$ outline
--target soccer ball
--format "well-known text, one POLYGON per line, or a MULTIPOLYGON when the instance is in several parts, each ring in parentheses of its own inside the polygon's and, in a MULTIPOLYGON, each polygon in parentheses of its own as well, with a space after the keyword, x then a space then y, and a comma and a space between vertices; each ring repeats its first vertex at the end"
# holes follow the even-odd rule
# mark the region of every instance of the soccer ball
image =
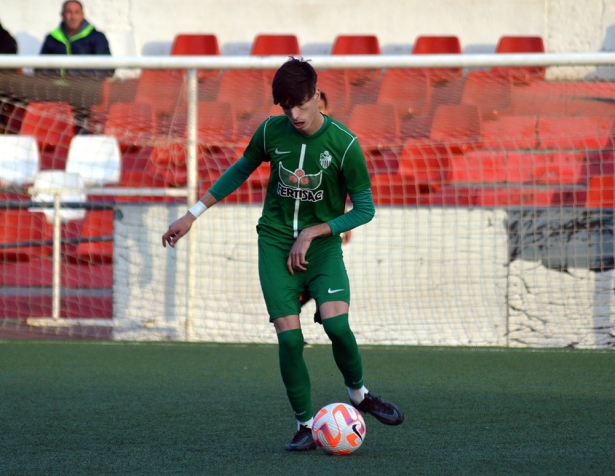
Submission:
POLYGON ((342 455, 350 454, 360 447, 363 442, 366 432, 366 428, 364 420, 360 412, 352 406, 344 403, 332 403, 320 409, 314 418, 312 429, 312 436, 317 446, 327 454, 342 455))

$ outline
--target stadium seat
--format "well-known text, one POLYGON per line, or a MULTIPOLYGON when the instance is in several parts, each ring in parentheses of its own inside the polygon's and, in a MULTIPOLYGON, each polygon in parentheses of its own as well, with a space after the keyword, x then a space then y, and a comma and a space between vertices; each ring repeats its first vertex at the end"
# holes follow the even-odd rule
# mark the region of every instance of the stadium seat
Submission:
POLYGON ((213 34, 179 34, 175 36, 170 53, 172 55, 220 55, 220 52, 217 37, 213 34))
POLYGON ((537 135, 537 116, 503 116, 499 117, 495 120, 481 122, 481 140, 485 149, 536 149, 538 144, 537 135))
POLYGON ((51 240, 52 236, 52 226, 45 220, 45 216, 41 213, 31 212, 24 209, 5 209, 0 211, 0 243, 4 246, 0 248, 0 261, 19 262, 29 261, 31 257, 42 256, 48 255, 51 251, 51 246, 48 244, 34 244, 31 242, 51 240), (11 247, 3 247, 9 244, 14 244, 18 246, 11 247))
POLYGON ((484 187, 477 187, 474 191, 472 205, 483 207, 548 207, 559 204, 558 195, 558 190, 527 186, 529 187, 511 187, 507 186, 493 187, 486 186, 484 187))
MULTIPOLYGON (((461 45, 457 36, 419 36, 416 40, 413 49, 412 54, 461 54, 461 45)), ((440 83, 444 81, 461 78, 463 73, 463 68, 429 68, 425 70, 429 76, 432 83, 440 83)))
POLYGON ((454 153, 461 153, 481 146, 481 121, 477 106, 472 105, 440 105, 435 110, 430 133, 430 138, 434 140, 444 142, 450 149, 454 153))
POLYGON ((615 177, 610 175, 608 176, 596 176, 591 178, 588 185, 586 207, 591 208, 611 208, 615 207, 615 177))
POLYGON ((417 205, 418 199, 420 192, 418 184, 410 177, 397 174, 376 174, 371 179, 372 185, 371 189, 375 205, 380 206, 388 206, 393 205, 402 206, 417 205))
POLYGON ((186 92, 184 81, 185 70, 143 70, 138 82, 134 103, 142 103, 149 104, 156 116, 165 115, 171 115, 175 113, 185 111, 187 107, 186 92))
POLYGON ((464 154, 451 155, 449 162, 447 181, 458 183, 503 183, 507 181, 506 166, 506 160, 507 156, 504 151, 482 150, 478 151, 469 151, 464 154))
MULTIPOLYGON (((541 37, 531 36, 502 36, 499 40, 496 49, 496 54, 501 53, 545 53, 544 43, 541 37)), ((542 80, 545 76, 546 68, 542 67, 524 67, 520 68, 493 68, 495 69, 508 71, 513 81, 519 83, 525 83, 536 80, 542 80)))
POLYGON ((198 102, 197 127, 197 136, 200 143, 228 143, 236 140, 237 128, 237 123, 231 102, 198 102))
POLYGON ((329 112, 332 117, 337 118, 346 113, 350 110, 351 106, 350 87, 348 77, 347 70, 343 69, 333 69, 329 70, 323 70, 318 72, 317 87, 327 95, 328 107, 329 112))
POLYGON ((151 106, 146 103, 115 103, 110 108, 105 125, 104 131, 104 135, 113 136, 117 139, 123 152, 132 146, 141 147, 150 144, 155 136, 155 124, 154 113, 151 106))
POLYGON ((95 264, 113 264, 113 258, 114 210, 91 210, 87 212, 82 224, 79 236, 80 241, 76 248, 64 256, 68 262, 95 264))
MULTIPOLYGON (((175 36, 170 53, 172 55, 220 55, 220 51, 216 35, 212 34, 179 34, 175 36)), ((198 70, 198 78, 202 80, 209 78, 215 78, 219 76, 221 70, 198 70)))
POLYGON ((398 166, 398 154, 401 144, 399 121, 394 106, 386 104, 358 104, 352 110, 348 124, 349 129, 355 133, 364 152, 370 172, 374 174, 383 173, 396 173, 398 166))
POLYGON ((570 184, 577 184, 587 178, 585 158, 583 153, 570 151, 539 153, 508 151, 507 156, 507 181, 511 183, 523 183, 553 185, 570 184))
POLYGON ((509 74, 505 71, 474 70, 469 72, 466 76, 463 88, 461 103, 476 106, 479 110, 483 119, 493 119, 498 117, 509 109, 511 105, 512 87, 512 83, 509 74))
POLYGON ((394 106, 399 117, 403 118, 407 116, 426 113, 430 106, 431 89, 427 75, 424 70, 412 69, 391 68, 386 70, 381 81, 379 93, 377 101, 378 104, 389 104, 394 106))
POLYGON ((22 186, 33 183, 36 174, 40 168, 40 156, 37 142, 33 136, 13 135, 0 135, 0 187, 22 186))
POLYGON ((378 39, 376 35, 340 35, 335 38, 332 48, 331 54, 336 55, 359 55, 379 54, 381 53, 378 39))
POLYGON ((543 116, 538 118, 538 134, 539 148, 543 149, 588 150, 612 148, 614 144, 615 130, 615 118, 611 116, 570 116, 566 117, 554 116, 543 116))
POLYGON ((226 70, 222 74, 217 96, 217 102, 227 102, 231 104, 235 113, 237 118, 241 118, 257 112, 267 112, 270 102, 265 99, 271 97, 266 86, 265 77, 261 70, 226 70))
MULTIPOLYGON (((373 35, 340 35, 335 38, 331 52, 332 55, 379 55, 381 52, 379 42, 377 36, 373 35)), ((347 69, 347 73, 350 84, 364 86, 365 82, 378 80, 382 74, 380 69, 361 68, 357 69, 347 69)))
POLYGON ((404 142, 400 156, 398 174, 410 178, 419 185, 426 185, 430 187, 436 187, 446 180, 451 154, 449 150, 444 143, 438 141, 409 139, 404 142))
POLYGON ((259 55, 263 56, 270 55, 300 55, 300 48, 297 36, 293 34, 259 34, 255 37, 250 54, 253 55, 259 55))
MULTIPOLYGON (((86 195, 75 191, 84 189, 84 185, 80 175, 58 170, 44 170, 37 173, 33 186, 32 199, 32 203, 54 203, 55 194, 51 191, 56 190, 68 189, 66 193, 61 193, 61 203, 78 203, 86 201, 86 195)), ((82 220, 85 216, 85 210, 80 208, 61 208, 59 213, 62 222, 67 222, 75 220, 82 220)), ((34 207, 29 209, 32 212, 43 212, 48 222, 53 223, 55 213, 53 207, 45 208, 40 208, 34 207)))
POLYGON ((74 134, 73 114, 70 104, 62 102, 30 102, 27 107, 20 134, 35 137, 41 150, 51 147, 58 146, 63 146, 68 147, 74 134))
MULTIPOLYGON (((127 56, 132 57, 139 56, 139 52, 137 48, 136 39, 133 32, 120 31, 106 30, 105 33, 113 56, 127 56)), ((131 68, 116 68, 113 76, 113 80, 120 80, 137 79, 141 72, 139 69, 131 68)), ((126 98, 124 101, 128 101, 126 98)))
POLYGON ((121 161, 120 148, 116 137, 101 135, 80 135, 73 138, 70 145, 66 167, 66 172, 76 174, 80 176, 85 187, 103 186, 109 184, 119 184, 121 173, 121 161))

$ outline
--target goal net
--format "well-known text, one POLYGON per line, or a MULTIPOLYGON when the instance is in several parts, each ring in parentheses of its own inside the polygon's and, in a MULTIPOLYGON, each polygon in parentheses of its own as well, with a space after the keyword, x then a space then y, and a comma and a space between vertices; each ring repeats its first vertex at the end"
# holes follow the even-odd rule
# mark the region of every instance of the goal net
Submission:
MULTIPOLYGON (((315 61, 319 87, 326 95, 329 116, 347 125, 358 136, 371 176, 376 215, 372 222, 353 231, 343 251, 352 286, 351 323, 360 344, 612 347, 615 304, 613 215, 615 110, 614 67, 582 64, 563 67, 501 66, 468 67, 462 63, 435 67, 399 66, 399 62, 358 68, 315 61)), ((187 69, 148 69, 123 77, 119 74, 103 79, 71 71, 26 73, 4 69, 1 84, 0 182, 2 189, 0 212, 0 335, 82 337, 131 340, 175 340, 229 342, 276 342, 258 283, 256 228, 270 174, 266 163, 233 194, 207 212, 175 249, 161 247, 161 236, 173 220, 183 215, 192 196, 200 196, 242 153, 255 129, 266 117, 283 113, 272 104, 270 86, 274 70, 255 67, 247 57, 245 67, 199 69, 192 84, 187 69)), ((313 321, 314 301, 305 304, 301 316, 307 342, 326 343, 326 334, 313 321)))

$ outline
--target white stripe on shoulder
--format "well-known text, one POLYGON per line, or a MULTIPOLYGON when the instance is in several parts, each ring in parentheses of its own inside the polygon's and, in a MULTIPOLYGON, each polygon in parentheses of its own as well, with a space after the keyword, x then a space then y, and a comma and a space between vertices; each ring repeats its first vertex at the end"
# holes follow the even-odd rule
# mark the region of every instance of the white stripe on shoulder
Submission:
POLYGON ((344 152, 340 166, 340 168, 343 168, 345 158, 347 153, 349 149, 353 143, 357 138, 356 135, 353 134, 347 130, 343 128, 338 124, 334 122, 331 123, 341 131, 347 134, 351 139, 350 144, 349 142, 348 146, 344 152))
POLYGON ((271 116, 269 116, 265 121, 263 132, 263 150, 265 151, 267 150, 266 143, 266 131, 269 120, 273 117, 271 116))

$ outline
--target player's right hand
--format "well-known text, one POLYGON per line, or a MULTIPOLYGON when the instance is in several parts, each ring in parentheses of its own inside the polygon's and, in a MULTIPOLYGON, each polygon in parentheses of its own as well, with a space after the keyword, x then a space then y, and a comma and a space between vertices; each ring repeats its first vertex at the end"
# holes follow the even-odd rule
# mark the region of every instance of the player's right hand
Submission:
POLYGON ((163 234, 162 239, 162 243, 163 247, 166 247, 168 243, 171 247, 175 247, 175 244, 191 229, 192 223, 197 219, 188 211, 184 216, 178 219, 171 223, 166 233, 163 234))

